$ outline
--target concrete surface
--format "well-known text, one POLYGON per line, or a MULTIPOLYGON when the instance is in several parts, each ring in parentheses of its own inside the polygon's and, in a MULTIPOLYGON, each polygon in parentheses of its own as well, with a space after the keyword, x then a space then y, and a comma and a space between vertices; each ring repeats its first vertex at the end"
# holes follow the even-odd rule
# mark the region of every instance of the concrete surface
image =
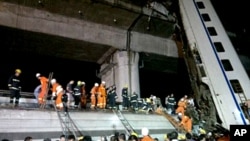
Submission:
MULTIPOLYGON (((60 124, 56 112, 52 111, 33 110, 9 109, 5 109, 1 108, 0 111, 0 139, 7 138, 11 140, 18 140, 23 139, 27 136, 31 136, 35 139, 42 139, 46 137, 53 138, 58 138, 62 134, 60 124)), ((98 111, 88 112, 84 111, 82 112, 70 112, 71 117, 75 122, 75 123, 84 135, 90 135, 97 140, 101 136, 110 136, 116 131, 121 133, 125 133, 124 127, 119 119, 113 112, 109 111, 98 111)), ((143 126, 149 128, 150 132, 153 137, 162 138, 163 140, 163 135, 167 132, 174 130, 173 126, 165 119, 161 116, 156 115, 132 114, 125 114, 125 116, 140 135, 140 130, 143 126)))

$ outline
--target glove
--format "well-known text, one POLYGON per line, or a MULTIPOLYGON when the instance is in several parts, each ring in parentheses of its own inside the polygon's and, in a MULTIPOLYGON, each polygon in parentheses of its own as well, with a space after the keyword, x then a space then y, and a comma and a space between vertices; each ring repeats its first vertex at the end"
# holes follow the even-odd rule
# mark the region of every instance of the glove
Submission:
POLYGON ((52 94, 52 97, 55 97, 56 95, 56 93, 54 91, 52 94))

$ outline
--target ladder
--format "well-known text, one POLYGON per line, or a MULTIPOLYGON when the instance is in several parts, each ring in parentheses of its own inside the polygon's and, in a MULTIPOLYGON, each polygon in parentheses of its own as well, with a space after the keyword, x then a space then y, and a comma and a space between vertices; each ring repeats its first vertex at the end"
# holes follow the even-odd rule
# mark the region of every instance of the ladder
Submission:
POLYGON ((125 128, 126 132, 128 136, 132 134, 131 133, 135 132, 135 131, 131 125, 129 123, 126 118, 125 118, 120 110, 113 110, 113 111, 118 117, 122 123, 125 128))
POLYGON ((174 126, 177 131, 177 132, 182 133, 186 133, 186 130, 182 127, 179 126, 179 122, 178 121, 177 122, 175 118, 170 115, 166 113, 163 113, 163 116, 174 126))
POLYGON ((47 103, 48 94, 50 87, 51 83, 50 83, 53 77, 53 72, 51 72, 50 74, 49 72, 48 82, 46 92, 44 98, 45 101, 43 105, 42 103, 40 106, 41 109, 44 109, 47 103))
MULTIPOLYGON (((77 138, 83 138, 83 135, 74 122, 70 116, 68 112, 61 111, 57 110, 57 109, 55 105, 56 104, 53 104, 58 116, 63 133, 66 137, 66 140, 69 135, 74 135, 77 141, 78 140, 80 140, 77 138)), ((66 105, 65 103, 64 105, 66 105)))

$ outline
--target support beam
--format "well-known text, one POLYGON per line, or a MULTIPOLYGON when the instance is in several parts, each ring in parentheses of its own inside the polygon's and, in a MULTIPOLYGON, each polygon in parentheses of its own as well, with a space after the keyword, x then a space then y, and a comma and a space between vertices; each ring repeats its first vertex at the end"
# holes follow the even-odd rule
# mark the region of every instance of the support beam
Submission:
MULTIPOLYGON (((139 55, 137 52, 117 51, 112 55, 112 59, 111 60, 113 64, 117 64, 114 67, 105 73, 102 73, 101 79, 105 81, 107 86, 108 87, 114 85, 116 85, 116 90, 118 97, 118 102, 121 102, 122 100, 121 92, 123 87, 126 85, 130 86, 129 87, 129 94, 131 94, 134 92, 136 92, 139 96, 140 98, 140 93, 139 74, 139 55)), ((101 69, 102 70, 109 66, 108 64, 102 64, 101 69)))

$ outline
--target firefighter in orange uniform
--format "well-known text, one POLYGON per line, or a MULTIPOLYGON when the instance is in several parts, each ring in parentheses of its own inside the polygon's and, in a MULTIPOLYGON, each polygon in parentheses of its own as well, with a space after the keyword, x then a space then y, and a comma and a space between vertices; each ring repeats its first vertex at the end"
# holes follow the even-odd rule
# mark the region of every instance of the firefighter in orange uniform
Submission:
POLYGON ((63 110, 63 106, 62 97, 64 93, 64 92, 63 88, 59 85, 56 89, 56 99, 55 104, 56 102, 56 108, 57 106, 58 110, 63 110))
POLYGON ((56 91, 58 87, 61 87, 59 83, 56 82, 56 79, 52 79, 51 81, 52 89, 51 88, 52 93, 52 97, 55 98, 56 96, 56 91))
POLYGON ((100 84, 98 92, 99 92, 98 99, 98 104, 96 105, 99 105, 99 108, 104 109, 106 108, 106 99, 107 95, 105 85, 106 84, 105 81, 101 81, 103 82, 100 84))
POLYGON ((91 102, 91 109, 97 108, 96 107, 96 98, 98 94, 98 93, 99 84, 97 83, 95 83, 93 89, 92 87, 90 94, 91 92, 91 98, 90 96, 91 102))
POLYGON ((45 100, 46 97, 45 96, 47 91, 48 83, 48 78, 47 78, 43 76, 42 77, 40 73, 37 73, 36 76, 40 81, 41 85, 41 90, 38 97, 38 103, 40 104, 44 104, 44 103, 46 99, 45 100))
POLYGON ((182 118, 184 116, 186 105, 185 99, 183 98, 182 97, 178 103, 178 108, 176 110, 176 114, 180 115, 182 118))
POLYGON ((86 85, 85 82, 82 81, 82 90, 81 94, 82 92, 81 99, 81 108, 86 109, 87 103, 87 96, 85 86, 86 85))
POLYGON ((186 131, 190 133, 192 132, 192 119, 188 116, 184 115, 186 116, 183 116, 181 123, 180 122, 179 126, 183 126, 186 131))

